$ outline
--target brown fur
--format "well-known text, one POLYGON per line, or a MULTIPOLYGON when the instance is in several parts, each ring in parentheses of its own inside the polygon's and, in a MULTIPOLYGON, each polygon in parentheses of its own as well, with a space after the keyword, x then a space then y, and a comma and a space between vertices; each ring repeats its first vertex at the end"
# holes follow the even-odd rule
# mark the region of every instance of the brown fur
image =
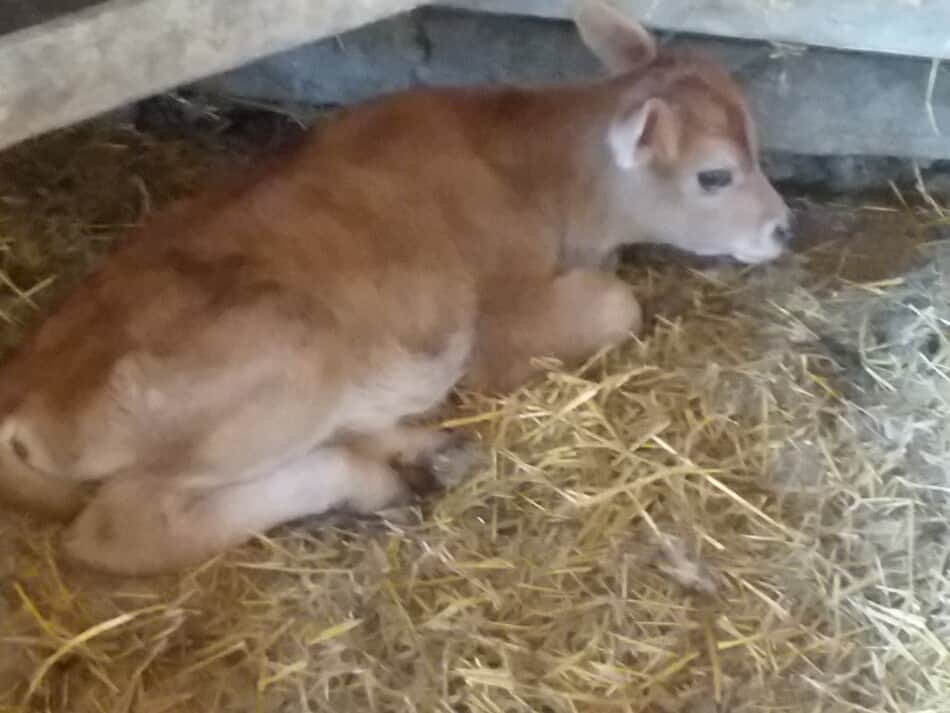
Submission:
POLYGON ((784 206, 758 172, 753 126, 738 91, 725 73, 707 60, 655 50, 647 34, 595 2, 586 5, 610 31, 614 64, 634 55, 637 62, 605 81, 540 90, 492 89, 414 90, 354 107, 281 159, 157 216, 70 296, 4 369, 0 386, 0 493, 15 503, 66 517, 83 510, 65 536, 66 551, 89 566, 123 572, 150 572, 187 565, 286 520, 338 506, 366 513, 399 502, 420 486, 420 463, 444 483, 459 479, 450 463, 471 460, 448 434, 407 432, 400 421, 438 405, 458 381, 479 389, 507 391, 531 376, 533 357, 552 356, 575 362, 641 328, 639 307, 628 287, 602 268, 619 244, 654 238, 700 251, 730 252, 736 243, 772 239, 759 233, 784 222, 784 206), (725 207, 693 207, 708 198, 689 198, 697 166, 718 152, 734 163, 741 184, 725 207), (631 150, 643 157, 637 169, 618 168, 630 157, 617 155, 638 125, 631 150), (699 232, 677 224, 683 214, 694 213, 699 232), (86 505, 84 483, 100 483, 96 497, 86 505), (653 114, 639 116, 649 98, 653 114))

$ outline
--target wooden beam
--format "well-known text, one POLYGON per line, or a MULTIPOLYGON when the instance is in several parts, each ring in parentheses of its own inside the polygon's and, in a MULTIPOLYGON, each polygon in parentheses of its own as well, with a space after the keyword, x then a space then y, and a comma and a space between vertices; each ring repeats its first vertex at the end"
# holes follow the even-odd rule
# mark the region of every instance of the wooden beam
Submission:
POLYGON ((109 0, 74 13, 0 37, 0 148, 53 129, 60 128, 167 89, 223 71, 279 51, 342 32, 416 6, 418 0, 109 0))

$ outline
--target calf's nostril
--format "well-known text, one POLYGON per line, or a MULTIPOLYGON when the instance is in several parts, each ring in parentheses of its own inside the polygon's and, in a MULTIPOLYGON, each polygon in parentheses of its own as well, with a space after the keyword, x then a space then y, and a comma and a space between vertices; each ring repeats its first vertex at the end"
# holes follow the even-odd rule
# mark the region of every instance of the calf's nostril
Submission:
POLYGON ((793 236, 793 232, 789 226, 785 225, 779 225, 774 230, 773 235, 775 240, 783 244, 790 242, 793 236))

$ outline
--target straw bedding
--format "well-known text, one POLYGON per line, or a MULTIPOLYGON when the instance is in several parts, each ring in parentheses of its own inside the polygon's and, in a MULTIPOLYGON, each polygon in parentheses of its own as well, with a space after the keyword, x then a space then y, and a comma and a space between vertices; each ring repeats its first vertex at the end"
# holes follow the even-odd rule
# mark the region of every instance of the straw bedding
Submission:
MULTIPOLYGON (((458 490, 382 520, 322 519, 285 528, 181 576, 147 580, 108 580, 61 568, 55 557, 55 528, 4 513, 0 519, 0 710, 87 712, 409 711, 450 713, 650 711, 881 711, 931 713, 950 710, 950 489, 949 250, 937 243, 923 246, 912 270, 875 283, 849 281, 805 254, 765 269, 692 268, 680 262, 643 260, 627 273, 655 317, 650 333, 573 371, 558 368, 503 401, 460 393, 446 423, 478 433, 490 457, 488 466, 458 490)), ((196 184, 222 153, 201 144, 95 127, 59 133, 0 156, 0 335, 8 348, 56 295, 96 261, 122 227, 196 184)))

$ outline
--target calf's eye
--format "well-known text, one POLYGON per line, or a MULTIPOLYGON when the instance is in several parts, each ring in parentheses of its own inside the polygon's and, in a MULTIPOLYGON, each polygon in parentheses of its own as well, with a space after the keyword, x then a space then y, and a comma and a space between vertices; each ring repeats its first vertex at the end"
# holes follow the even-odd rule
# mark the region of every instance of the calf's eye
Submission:
POLYGON ((719 169, 715 170, 708 170, 699 172, 697 177, 700 186, 704 191, 711 192, 726 187, 732 183, 733 177, 732 172, 727 169, 719 169))

